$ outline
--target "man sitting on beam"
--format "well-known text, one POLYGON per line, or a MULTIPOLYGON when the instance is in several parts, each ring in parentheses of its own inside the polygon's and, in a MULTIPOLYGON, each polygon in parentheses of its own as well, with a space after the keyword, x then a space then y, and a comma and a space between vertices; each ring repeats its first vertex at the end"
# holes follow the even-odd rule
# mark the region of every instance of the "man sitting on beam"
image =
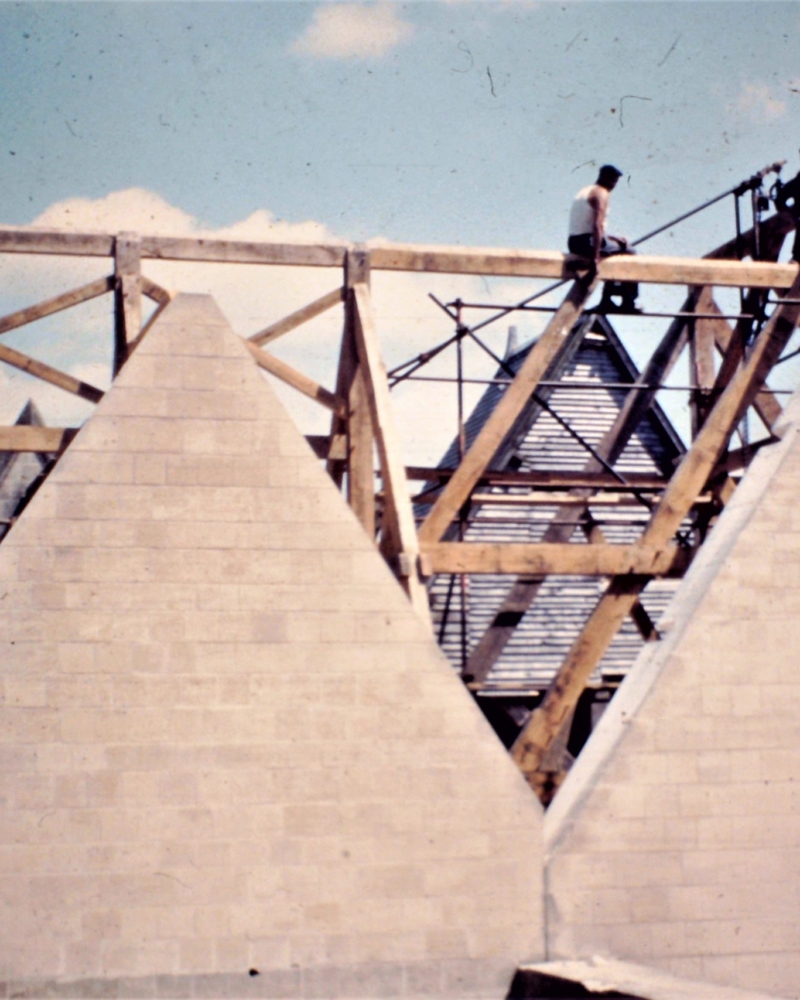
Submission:
MULTIPOLYGON (((596 182, 581 189, 576 195, 571 208, 569 222, 568 248, 571 253, 587 258, 591 261, 592 273, 596 273, 601 258, 622 253, 631 253, 626 237, 606 235, 606 223, 610 193, 616 186, 622 172, 613 165, 605 164, 600 169, 596 182)), ((638 295, 638 285, 633 282, 606 282, 599 309, 604 312, 638 313, 635 301, 638 295), (620 303, 615 301, 616 296, 620 298, 620 303)))

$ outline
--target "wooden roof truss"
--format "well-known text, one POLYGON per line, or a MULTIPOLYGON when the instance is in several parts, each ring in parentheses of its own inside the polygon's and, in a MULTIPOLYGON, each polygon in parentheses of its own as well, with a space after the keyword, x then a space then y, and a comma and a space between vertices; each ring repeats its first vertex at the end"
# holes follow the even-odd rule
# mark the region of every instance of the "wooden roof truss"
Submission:
MULTIPOLYGON (((768 428, 774 428, 782 409, 765 381, 791 336, 800 315, 800 281, 797 263, 777 263, 781 245, 795 224, 789 215, 779 212, 759 227, 761 260, 735 259, 737 252, 752 256, 755 236, 752 230, 701 259, 628 256, 604 259, 596 276, 587 275, 581 259, 554 252, 398 246, 309 246, 4 229, 0 231, 0 252, 110 257, 113 274, 0 319, 0 335, 106 293, 114 295, 114 375, 172 296, 142 273, 149 258, 326 268, 341 272, 341 282, 327 294, 251 335, 245 342, 257 364, 331 412, 331 434, 308 439, 403 586, 422 618, 430 623, 425 579, 436 573, 508 575, 508 592, 498 614, 470 653, 466 674, 478 689, 548 574, 598 575, 609 582, 542 701, 524 727, 510 752, 545 802, 560 779, 548 753, 560 738, 587 680, 623 621, 630 615, 644 636, 654 638, 655 627, 638 599, 651 579, 683 572, 693 552, 677 537, 683 523, 700 502, 722 507, 735 485, 730 472, 745 467, 754 449, 729 450, 730 439, 750 406, 768 428), (404 463, 372 307, 369 273, 379 269, 559 279, 570 284, 565 297, 459 463, 449 470, 413 467, 404 463), (631 384, 616 420, 578 473, 555 469, 523 473, 498 470, 496 461, 532 399, 547 398, 541 383, 556 374, 582 328, 577 323, 598 283, 605 280, 688 285, 687 297, 638 379, 631 384), (694 389, 690 397, 693 439, 671 477, 620 477, 613 466, 655 400, 657 389, 688 348, 694 389), (463 511, 482 504, 497 485, 517 487, 513 503, 558 502, 558 514, 540 542, 478 544, 457 540, 451 529, 463 511), (326 388, 266 350, 278 338, 341 303, 344 317, 336 386, 326 388), (609 544, 600 529, 589 527, 576 545, 589 500, 611 492, 630 496, 645 487, 658 497, 642 535, 634 545, 609 544), (743 289, 743 315, 760 312, 770 291, 779 298, 753 342, 750 319, 731 326, 713 298, 717 286, 743 289), (416 526, 409 485, 410 480, 437 481, 425 519, 416 526), (156 303, 155 314, 142 324, 142 295, 156 303)), ((74 428, 0 427, 0 450, 57 453, 67 446, 74 428)), ((99 401, 102 391, 0 343, 0 360, 89 401, 99 401)))

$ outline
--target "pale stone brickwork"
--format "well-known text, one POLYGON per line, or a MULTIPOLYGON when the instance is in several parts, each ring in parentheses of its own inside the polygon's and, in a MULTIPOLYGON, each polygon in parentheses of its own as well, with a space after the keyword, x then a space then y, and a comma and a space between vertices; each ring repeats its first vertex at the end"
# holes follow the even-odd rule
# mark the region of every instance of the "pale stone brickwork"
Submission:
POLYGON ((574 958, 602 954, 649 964, 683 976, 794 998, 800 996, 800 442, 797 423, 800 407, 795 400, 783 425, 784 440, 761 452, 692 569, 667 617, 668 633, 661 643, 650 645, 617 695, 546 817, 549 957, 574 958))
POLYGON ((212 301, 204 296, 179 296, 149 335, 0 549, 0 979, 9 995, 264 996, 503 996, 518 962, 542 957, 541 809, 347 507, 212 301))

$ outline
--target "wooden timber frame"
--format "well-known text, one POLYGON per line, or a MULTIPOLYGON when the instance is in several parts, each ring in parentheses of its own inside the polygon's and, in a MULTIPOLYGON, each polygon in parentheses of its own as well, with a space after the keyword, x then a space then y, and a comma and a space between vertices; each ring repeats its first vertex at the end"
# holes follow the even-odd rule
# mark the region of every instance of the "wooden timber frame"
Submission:
MULTIPOLYGON (((431 627, 426 581, 432 574, 508 574, 509 590, 494 620, 472 650, 465 673, 476 692, 550 573, 605 577, 609 583, 546 693, 511 747, 512 756, 545 804, 564 776, 552 757, 589 678, 625 618, 630 615, 646 639, 658 637, 638 597, 652 578, 683 573, 693 553, 677 539, 685 519, 709 504, 718 512, 736 487, 731 475, 745 469, 757 447, 729 448, 732 437, 750 406, 770 432, 776 433, 782 407, 765 383, 800 318, 798 263, 777 263, 784 239, 795 227, 790 215, 781 212, 763 221, 756 241, 752 230, 698 259, 634 255, 606 258, 593 276, 582 259, 556 252, 398 245, 301 245, 0 228, 0 253, 109 258, 114 268, 109 276, 0 318, 0 335, 102 295, 114 295, 113 372, 114 377, 173 296, 142 273, 150 260, 325 268, 341 275, 329 293, 243 339, 257 365, 330 411, 331 433, 307 438, 401 584, 422 620, 431 627), (557 279, 569 284, 565 296, 457 466, 446 470, 412 466, 404 461, 372 306, 370 273, 377 270, 557 279), (631 384, 618 416, 581 471, 511 472, 492 465, 538 388, 571 349, 580 318, 599 283, 608 280, 687 286, 686 298, 636 382, 631 384), (655 399, 657 390, 686 349, 691 373, 691 443, 671 478, 615 475, 613 467, 655 399), (497 487, 526 487, 505 498, 507 503, 556 506, 558 513, 539 544, 451 541, 447 533, 467 509, 498 500, 497 487), (268 351, 274 341, 341 303, 344 320, 335 386, 328 389, 268 351), (615 504, 639 490, 656 497, 648 524, 635 545, 609 544, 597 527, 587 530, 583 520, 589 502, 615 504), (731 326, 714 299, 715 286, 742 289, 742 314, 762 314, 762 324, 743 318, 731 326), (423 522, 415 524, 410 481, 436 482, 423 522), (143 324, 142 296, 156 303, 154 314, 143 324), (764 304, 769 293, 778 298, 767 317, 764 304), (758 242, 761 259, 738 259, 751 257, 758 242)), ((0 342, 0 361, 94 403, 103 391, 0 342)), ((61 453, 76 433, 76 428, 0 427, 0 450, 61 453)))

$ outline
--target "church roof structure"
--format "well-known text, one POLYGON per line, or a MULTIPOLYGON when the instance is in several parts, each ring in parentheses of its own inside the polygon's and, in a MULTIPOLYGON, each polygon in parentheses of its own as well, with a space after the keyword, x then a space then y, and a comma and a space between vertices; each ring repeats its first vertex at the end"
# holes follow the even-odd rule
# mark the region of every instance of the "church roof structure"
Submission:
POLYGON ((798 408, 782 406, 798 344, 800 273, 781 248, 797 221, 783 210, 764 219, 770 166, 725 194, 751 201, 754 226, 700 259, 630 255, 603 259, 594 274, 583 259, 555 251, 397 245, 289 244, 0 228, 0 252, 113 259, 113 273, 0 318, 0 334, 106 294, 114 294, 113 382, 106 392, 0 341, 0 361, 98 405, 84 427, 0 426, 0 452, 58 455, 51 472, 6 534, 0 556, 0 995, 31 996, 496 997, 564 978, 652 1000, 670 996, 798 995, 796 786, 800 780, 793 642, 798 618, 798 408), (447 307, 456 333, 393 371, 385 371, 370 273, 374 270, 556 280, 500 315, 531 307, 552 313, 537 340, 506 357, 439 468, 407 465, 389 389, 486 323, 464 324, 461 299, 447 307), (248 335, 237 335, 211 297, 169 293, 147 274, 160 261, 210 262, 282 269, 313 267, 338 276, 331 291, 248 335), (664 334, 638 372, 592 297, 602 281, 679 287, 664 334), (344 311, 338 360, 315 378, 272 351, 272 342, 334 307, 344 311), (330 433, 302 436, 261 372, 266 371, 326 409, 330 433), (571 739, 587 693, 613 688, 627 674, 576 760, 571 739), (687 430, 681 441, 656 401, 685 357, 687 430), (488 708, 506 699, 515 727, 504 748, 488 708), (568 284, 560 304, 529 303, 568 284))
MULTIPOLYGON (((46 472, 52 460, 52 455, 43 452, 27 451, 0 451, 0 541, 7 532, 14 519, 18 515, 46 472)), ((29 400, 19 414, 14 426, 18 428, 43 426, 41 415, 33 400, 29 400)))
MULTIPOLYGON (((618 415, 628 389, 640 375, 606 315, 590 314, 580 319, 571 351, 550 368, 540 388, 491 464, 492 471, 519 473, 553 470, 580 473, 618 415)), ((496 660, 490 666, 478 689, 482 697, 502 695, 528 697, 546 689, 605 585, 601 578, 552 575, 546 580, 496 660)), ((513 582, 507 575, 473 575, 463 590, 450 575, 436 575, 430 584, 434 626, 440 642, 454 666, 466 673, 470 684, 469 656, 496 616, 513 582)), ((537 487, 495 486, 481 492, 462 525, 454 524, 446 537, 455 538, 461 529, 465 541, 539 542, 559 518, 559 506, 540 494, 538 506, 522 504, 537 487)), ((655 405, 646 412, 613 468, 623 483, 630 475, 666 481, 686 448, 660 406, 655 405)), ((641 535, 650 513, 653 493, 642 492, 639 497, 595 494, 581 523, 576 525, 573 542, 588 541, 586 532, 599 528, 610 543, 631 544, 641 535)), ((593 684, 619 683, 637 655, 644 638, 630 619, 619 631, 594 673, 593 684)), ((505 384, 491 384, 465 422, 466 445, 468 449, 503 395, 505 384)), ((655 622, 674 591, 677 580, 656 580, 643 595, 643 606, 655 622)), ((496 374, 497 382, 516 375, 534 345, 529 344, 507 356, 496 374)), ((441 460, 442 469, 458 465, 459 444, 456 439, 441 460)), ((427 496, 435 497, 436 483, 427 483, 427 496)), ((424 517, 430 504, 418 504, 417 514, 424 517)))

